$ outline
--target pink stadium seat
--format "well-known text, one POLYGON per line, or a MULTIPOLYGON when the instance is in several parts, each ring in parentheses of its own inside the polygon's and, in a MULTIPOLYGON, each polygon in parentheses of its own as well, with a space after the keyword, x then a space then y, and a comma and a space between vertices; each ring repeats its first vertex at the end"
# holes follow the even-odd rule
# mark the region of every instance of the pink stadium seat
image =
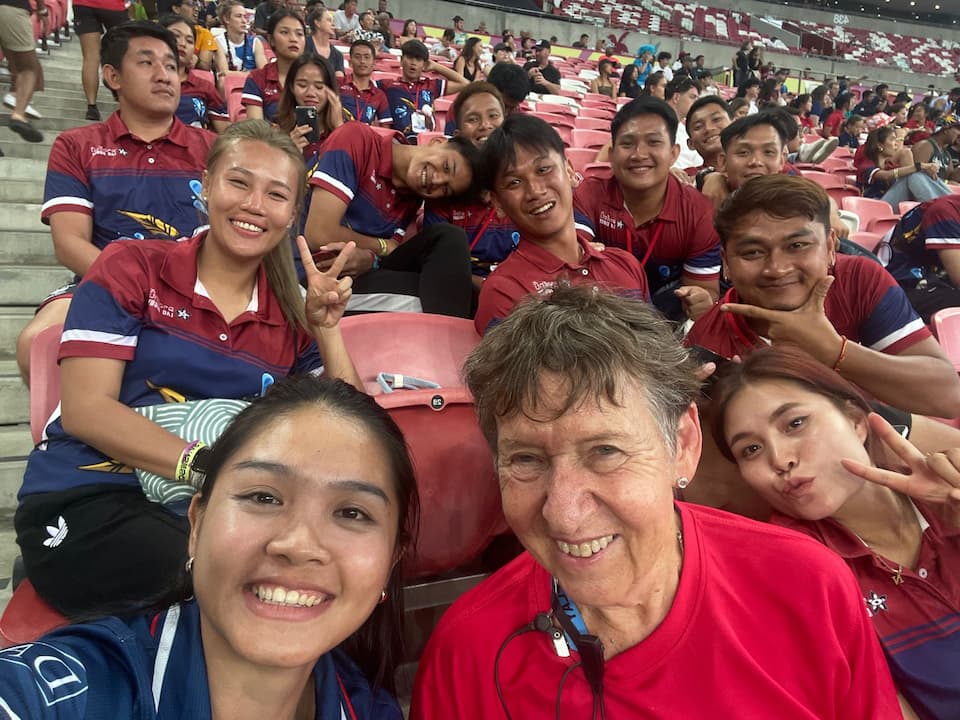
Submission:
POLYGON ((611 138, 609 131, 605 131, 584 129, 574 129, 571 134, 572 144, 575 147, 582 147, 599 149, 609 142, 611 138))
POLYGON ((820 162, 820 164, 826 172, 833 172, 837 170, 844 170, 848 173, 854 172, 853 163, 847 158, 840 158, 831 156, 820 162))
POLYGON ((246 114, 246 110, 241 103, 241 99, 243 86, 246 80, 246 74, 241 75, 227 75, 223 77, 223 88, 229 116, 231 122, 236 122, 245 118, 246 114))
POLYGON ((585 178, 597 177, 604 178, 608 178, 612 177, 612 170, 609 162, 593 162, 586 165, 582 172, 585 178))
POLYGON ((889 204, 882 200, 859 197, 848 197, 843 199, 843 209, 856 213, 860 219, 860 227, 869 232, 884 232, 899 223, 899 216, 894 214, 891 210, 889 204))
POLYGON ((611 127, 611 119, 603 119, 588 117, 582 115, 574 118, 574 126, 579 129, 587 129, 604 131, 609 132, 611 127))
POLYGON ((446 135, 441 131, 428 131, 426 132, 417 133, 417 145, 426 145, 435 140, 439 140, 446 141, 446 135))
POLYGON ((561 115, 553 113, 549 113, 538 111, 534 111, 526 114, 542 119, 553 127, 564 126, 572 130, 576 125, 577 118, 567 115, 561 115))
POLYGON ((901 216, 905 214, 921 203, 914 201, 901 201, 898 206, 901 216))
POLYGON ((867 232, 856 232, 850 234, 848 239, 871 252, 875 252, 883 236, 881 233, 867 232))
POLYGON ((578 116, 582 118, 592 118, 606 120, 608 121, 613 119, 615 112, 612 106, 608 108, 585 107, 581 107, 578 116))
POLYGON ((825 189, 843 187, 847 184, 844 179, 831 173, 809 170, 799 170, 802 177, 812 180, 825 189))
POLYGON ((345 318, 342 322, 343 338, 367 389, 402 428, 414 460, 420 497, 422 521, 416 551, 405 563, 405 576, 415 578, 452 570, 475 558, 504 527, 498 482, 491 452, 477 424, 472 398, 459 377, 465 357, 480 340, 471 320, 416 313, 377 313, 345 318), (400 390, 384 395, 375 379, 379 372, 400 373, 441 384, 441 389, 400 390))
POLYGON ((61 323, 49 327, 40 332, 33 341, 30 348, 30 422, 32 438, 35 444, 40 442, 45 427, 60 401, 60 371, 57 359, 63 327, 61 323))
POLYGON ((571 163, 576 171, 582 174, 588 164, 594 163, 598 151, 588 148, 580 148, 572 147, 565 150, 565 154, 567 158, 571 163))
POLYGON ((543 113, 549 113, 573 116, 577 114, 577 109, 569 105, 560 103, 536 102, 535 107, 536 112, 543 113))
POLYGON ((589 103, 593 105, 614 107, 615 103, 614 99, 608 96, 602 94, 586 92, 583 97, 583 104, 589 103))
POLYGON ((26 643, 35 640, 53 629, 68 624, 67 619, 59 614, 37 595, 29 580, 24 579, 16 588, 0 619, 0 644, 5 647, 26 643))
POLYGON ((945 308, 935 313, 930 320, 933 330, 944 352, 954 365, 956 369, 960 372, 960 308, 945 308))

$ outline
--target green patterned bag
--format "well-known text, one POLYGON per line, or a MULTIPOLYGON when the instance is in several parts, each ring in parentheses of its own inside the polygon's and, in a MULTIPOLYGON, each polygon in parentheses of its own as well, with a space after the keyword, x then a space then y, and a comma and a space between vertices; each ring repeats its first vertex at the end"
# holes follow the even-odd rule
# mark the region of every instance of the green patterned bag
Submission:
MULTIPOLYGON (((237 414, 250 404, 246 401, 223 399, 209 399, 176 403, 169 403, 133 408, 138 412, 167 430, 188 441, 200 440, 210 446, 215 442, 237 414)), ((136 472, 145 495, 151 501, 163 504, 190 499, 195 492, 192 486, 137 468, 136 472)))

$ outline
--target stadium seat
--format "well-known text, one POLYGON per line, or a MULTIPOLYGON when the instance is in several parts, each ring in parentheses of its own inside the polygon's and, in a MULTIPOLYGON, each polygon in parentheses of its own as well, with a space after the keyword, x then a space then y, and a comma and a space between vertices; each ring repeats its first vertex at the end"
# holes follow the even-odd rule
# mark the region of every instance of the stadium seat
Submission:
POLYGON ((885 232, 897 224, 899 217, 892 212, 889 204, 882 200, 859 197, 845 197, 842 202, 842 208, 856 213, 860 219, 860 228, 868 232, 885 232))
POLYGON ((34 339, 30 347, 30 422, 32 439, 35 444, 40 442, 45 428, 60 401, 60 369, 57 361, 61 336, 63 328, 62 324, 56 324, 41 331, 34 339))
POLYGON ((419 313, 377 313, 344 318, 341 324, 344 340, 366 389, 390 414, 403 431, 413 456, 420 496, 422 522, 415 553, 405 561, 405 576, 409 579, 441 573, 463 566, 482 552, 494 536, 504 530, 499 488, 492 453, 480 430, 470 394, 462 384, 461 369, 466 356, 480 340, 471 320, 419 313), (380 372, 399 373, 440 384, 440 389, 402 390, 384 394, 375 379, 380 372))
POLYGON ((848 239, 853 242, 871 252, 875 252, 884 234, 872 232, 853 232, 849 234, 848 239))
POLYGON ((608 162, 593 162, 587 164, 583 169, 582 173, 585 178, 597 177, 604 178, 608 178, 612 177, 612 173, 611 164, 608 162))
POLYGON ((58 613, 39 597, 29 580, 24 579, 15 589, 0 619, 0 645, 8 647, 33 641, 50 631, 68 623, 67 619, 58 613))
POLYGON ((571 116, 537 111, 533 111, 525 114, 542 119, 553 127, 562 126, 569 128, 571 130, 576 127, 577 118, 571 116))
POLYGON ((223 88, 229 116, 231 122, 236 122, 245 119, 246 115, 246 111, 241 102, 242 91, 246 78, 246 74, 240 75, 231 75, 229 74, 223 77, 223 88))
POLYGON ((941 347, 956 369, 960 372, 960 308, 945 308, 935 313, 931 319, 931 325, 941 347))
POLYGON ((922 203, 914 201, 903 201, 899 203, 898 208, 901 216, 905 214, 922 203))
POLYGON ((578 117, 585 118, 591 118, 609 121, 613 119, 615 112, 612 106, 608 108, 587 107, 583 106, 579 112, 578 117))
POLYGON ((610 142, 611 136, 609 131, 605 131, 584 129, 574 129, 571 134, 572 143, 573 147, 590 148, 599 149, 610 142))
POLYGON ((577 108, 570 105, 557 103, 543 102, 535 102, 535 111, 541 113, 548 113, 575 116, 577 113, 577 108))
POLYGON ((578 148, 572 147, 565 150, 565 154, 567 158, 571 163, 576 171, 582 174, 588 165, 595 162, 597 151, 589 148, 578 148))
POLYGON ((581 115, 574 118, 574 126, 579 129, 587 129, 604 131, 609 132, 611 127, 611 119, 602 119, 581 115))

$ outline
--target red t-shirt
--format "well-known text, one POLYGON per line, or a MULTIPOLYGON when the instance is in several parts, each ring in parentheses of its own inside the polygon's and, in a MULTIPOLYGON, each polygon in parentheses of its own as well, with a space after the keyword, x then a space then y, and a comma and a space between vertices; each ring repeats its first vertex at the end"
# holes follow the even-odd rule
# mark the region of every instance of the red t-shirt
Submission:
POLYGON ((834 110, 823 123, 823 127, 828 136, 837 137, 845 118, 843 112, 838 110, 834 110))

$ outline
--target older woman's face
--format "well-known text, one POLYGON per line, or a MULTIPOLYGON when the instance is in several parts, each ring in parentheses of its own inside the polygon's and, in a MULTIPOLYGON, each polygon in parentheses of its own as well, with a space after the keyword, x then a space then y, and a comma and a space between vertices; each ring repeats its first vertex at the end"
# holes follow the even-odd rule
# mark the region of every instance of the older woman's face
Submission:
POLYGON ((663 553, 676 546, 676 526, 672 490, 679 476, 692 477, 700 454, 700 432, 696 409, 692 406, 679 422, 676 454, 666 447, 642 390, 633 382, 623 382, 618 405, 591 399, 553 419, 562 401, 561 381, 556 375, 544 374, 538 395, 542 409, 501 418, 498 422, 497 458, 504 513, 511 527, 538 562, 553 575, 576 603, 594 607, 634 604, 648 590, 645 581, 663 553))
POLYGON ((247 442, 227 461, 204 508, 192 503, 190 510, 194 588, 201 610, 204 649, 208 659, 285 668, 309 666, 359 628, 376 607, 392 567, 399 516, 398 502, 386 453, 364 427, 321 408, 307 407, 284 415, 247 442), (303 426, 316 431, 304 435, 303 426))

